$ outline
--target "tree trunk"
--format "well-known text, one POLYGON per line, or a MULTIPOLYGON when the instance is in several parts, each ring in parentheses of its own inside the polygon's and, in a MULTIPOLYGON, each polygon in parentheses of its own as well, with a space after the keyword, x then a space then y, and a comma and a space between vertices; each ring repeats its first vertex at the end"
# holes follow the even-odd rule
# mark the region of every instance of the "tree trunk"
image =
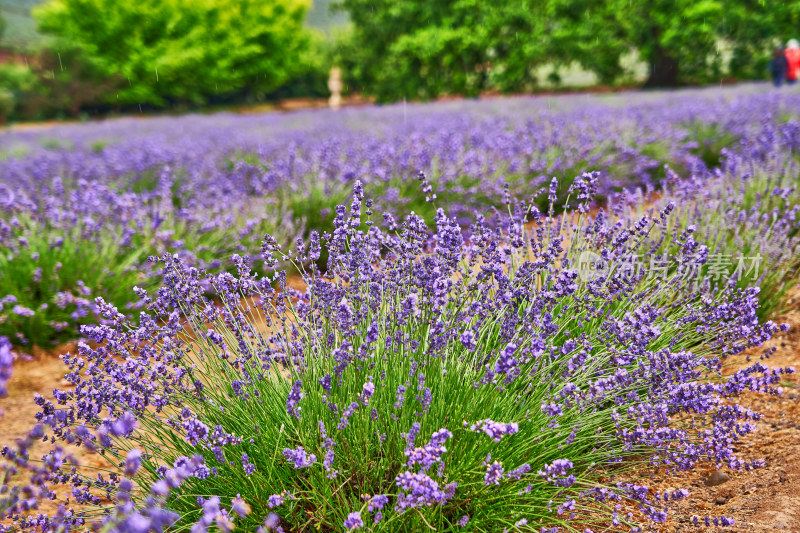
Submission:
POLYGON ((672 56, 665 50, 658 46, 655 46, 653 52, 650 63, 650 75, 644 85, 645 88, 662 87, 673 87, 679 85, 679 69, 678 60, 672 56))
POLYGON ((81 103, 75 99, 70 103, 69 108, 69 112, 72 118, 79 118, 80 116, 81 103))

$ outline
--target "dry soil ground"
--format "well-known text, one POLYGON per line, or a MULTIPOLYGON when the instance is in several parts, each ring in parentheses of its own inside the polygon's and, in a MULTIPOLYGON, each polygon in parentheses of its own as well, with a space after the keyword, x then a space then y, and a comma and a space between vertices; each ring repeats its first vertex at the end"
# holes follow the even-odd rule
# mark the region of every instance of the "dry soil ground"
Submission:
MULTIPOLYGON (((765 468, 749 472, 732 472, 725 468, 720 469, 729 479, 719 484, 710 486, 709 476, 717 470, 713 464, 700 464, 696 469, 668 479, 659 479, 657 483, 660 487, 688 488, 691 492, 690 497, 678 506, 672 520, 661 531, 668 532, 697 531, 690 521, 692 516, 727 516, 735 519, 736 526, 719 530, 757 533, 776 531, 800 533, 800 373, 785 376, 782 384, 783 394, 779 396, 749 393, 738 398, 738 403, 761 413, 764 417, 757 423, 758 431, 746 437, 736 444, 736 449, 742 458, 748 460, 762 458, 767 462, 765 468)), ((754 361, 767 347, 777 347, 777 351, 764 364, 777 367, 792 366, 800 371, 800 290, 795 290, 786 303, 789 311, 774 320, 779 323, 787 322, 792 326, 788 332, 776 335, 765 347, 748 352, 754 361)), ((726 369, 727 374, 746 364, 743 357, 739 357, 726 369)), ((716 531, 712 526, 707 531, 716 531)))

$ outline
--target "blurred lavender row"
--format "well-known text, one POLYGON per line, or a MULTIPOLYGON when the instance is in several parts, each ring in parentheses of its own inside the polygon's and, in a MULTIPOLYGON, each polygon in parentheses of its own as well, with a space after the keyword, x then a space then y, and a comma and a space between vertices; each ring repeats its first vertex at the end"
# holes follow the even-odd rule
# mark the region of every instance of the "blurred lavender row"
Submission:
MULTIPOLYGON (((335 205, 347 202, 355 179, 363 182, 366 194, 376 199, 375 210, 401 217, 412 210, 431 223, 436 210, 425 198, 431 194, 465 227, 480 212, 500 204, 505 193, 522 202, 556 177, 564 185, 585 171, 599 171, 599 199, 628 188, 659 189, 670 168, 680 176, 702 178, 745 139, 757 137, 766 125, 775 126, 793 117, 800 97, 747 86, 734 89, 546 98, 527 97, 303 112, 281 115, 215 115, 112 120, 100 123, 66 125, 46 130, 11 132, 0 136, 0 298, 4 297, 0 330, 17 344, 47 344, 75 337, 75 326, 93 319, 93 297, 101 295, 128 312, 135 308, 132 286, 149 283, 148 256, 176 252, 186 261, 214 271, 234 252, 254 259, 264 234, 269 233, 285 246, 315 230, 332 230, 335 205), (429 192, 422 191, 416 177, 423 171, 429 192)), ((558 189, 561 201, 567 189, 558 189)))

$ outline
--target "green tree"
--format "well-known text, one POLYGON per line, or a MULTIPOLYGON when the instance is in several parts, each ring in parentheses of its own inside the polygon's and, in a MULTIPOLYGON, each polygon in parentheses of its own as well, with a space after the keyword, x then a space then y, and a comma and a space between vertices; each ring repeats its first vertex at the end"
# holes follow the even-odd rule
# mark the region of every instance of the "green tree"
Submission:
POLYGON ((353 24, 350 47, 359 60, 355 66, 357 83, 367 91, 376 94, 380 100, 394 100, 402 97, 429 98, 444 93, 476 94, 487 89, 507 91, 523 90, 535 84, 533 69, 548 58, 546 17, 546 4, 537 0, 525 0, 508 3, 490 3, 477 0, 432 0, 425 2, 414 2, 390 0, 343 0, 340 5, 353 24))
POLYGON ((327 82, 332 64, 333 53, 330 41, 322 31, 310 27, 309 32, 309 44, 299 56, 298 67, 290 80, 280 88, 267 95, 256 95, 260 97, 265 96, 270 98, 329 97, 327 82))
POLYGON ((555 67, 576 62, 586 69, 595 73, 602 84, 612 84, 623 72, 620 62, 621 57, 632 49, 625 37, 624 30, 618 23, 616 10, 611 5, 593 0, 547 0, 547 16, 548 23, 547 46, 550 51, 551 60, 555 67))
POLYGON ((601 83, 612 84, 624 73, 620 59, 634 51, 649 66, 648 87, 700 83, 718 79, 726 69, 734 74, 749 77, 763 75, 763 60, 776 39, 789 38, 800 25, 800 1, 740 0, 513 0, 497 4, 472 0, 432 0, 425 2, 397 0, 341 0, 339 7, 347 11, 353 26, 347 40, 336 43, 341 51, 351 54, 345 60, 351 85, 378 96, 379 100, 395 100, 402 97, 429 98, 445 92, 472 95, 486 90, 525 91, 536 85, 535 68, 546 63, 557 68, 575 62, 596 73, 601 83))
POLYGON ((627 51, 636 50, 649 67, 649 75, 645 86, 672 86, 689 83, 700 83, 718 79, 724 70, 741 77, 763 77, 764 63, 772 46, 793 36, 800 27, 800 3, 796 0, 650 0, 646 1, 616 0, 547 0, 553 5, 551 18, 558 29, 554 34, 554 46, 562 49, 567 56, 579 62, 583 67, 596 72, 601 79, 612 80, 620 73, 619 60, 627 51), (721 51, 725 49, 731 51, 730 58, 721 51))
MULTIPOLYGON (((597 2, 582 2, 581 14, 574 22, 578 28, 593 27, 598 30, 596 38, 617 43, 617 63, 625 49, 636 49, 649 67, 649 76, 644 86, 673 86, 685 81, 700 81, 720 71, 721 59, 717 47, 723 28, 724 0, 651 0, 644 2, 625 0, 602 0, 597 2), (607 22, 604 27, 596 24, 599 19, 607 22)), ((585 66, 597 71, 587 56, 575 57, 585 66)), ((613 64, 615 58, 611 55, 605 59, 605 68, 613 64)), ((559 4, 568 6, 575 2, 564 0, 559 4)))
POLYGON ((162 105, 173 102, 203 103, 212 95, 271 92, 295 75, 301 66, 298 60, 307 48, 310 36, 302 25, 311 0, 52 0, 33 10, 40 29, 81 50, 84 61, 107 78, 121 78, 124 85, 108 97, 109 103, 162 105))
POLYGON ((36 78, 35 86, 23 95, 25 111, 30 116, 56 116, 65 113, 74 118, 79 117, 81 110, 88 106, 101 104, 105 97, 126 86, 118 76, 107 76, 85 60, 81 50, 74 48, 61 48, 59 52, 45 48, 40 51, 30 70, 36 78))
POLYGON ((746 78, 764 78, 766 63, 775 45, 785 45, 790 38, 800 38, 800 1, 795 0, 779 1, 749 0, 740 0, 734 4, 726 6, 725 21, 725 37, 732 45, 732 56, 730 62, 730 72, 736 76, 746 78))

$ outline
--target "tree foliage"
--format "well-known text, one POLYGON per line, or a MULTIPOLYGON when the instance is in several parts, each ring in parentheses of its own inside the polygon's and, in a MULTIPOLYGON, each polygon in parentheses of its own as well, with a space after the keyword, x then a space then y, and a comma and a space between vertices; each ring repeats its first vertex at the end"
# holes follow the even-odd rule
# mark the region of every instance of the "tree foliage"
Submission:
POLYGON ((535 0, 496 4, 472 0, 434 0, 426 2, 398 2, 394 0, 343 0, 341 5, 348 13, 353 24, 352 39, 359 60, 355 77, 362 85, 382 99, 389 100, 401 97, 429 98, 444 93, 476 94, 490 88, 512 91, 525 89, 535 82, 531 69, 547 56, 546 4, 535 0))
POLYGON ((250 92, 269 92, 281 86, 298 71, 301 56, 308 46, 309 36, 302 24, 311 0, 112 0, 53 0, 33 10, 41 30, 82 49, 82 58, 107 79, 119 78, 125 81, 117 93, 110 95, 117 103, 162 105, 173 102, 203 103, 212 95, 250 92))
POLYGON ((60 52, 44 48, 38 55, 36 61, 32 63, 31 71, 36 79, 35 87, 24 94, 24 110, 28 116, 57 116, 63 112, 76 119, 84 107, 101 104, 104 98, 124 88, 123 81, 119 76, 108 76, 97 69, 95 65, 85 60, 81 50, 74 48, 61 48, 60 52))
POLYGON ((717 80, 726 72, 746 77, 760 76, 764 59, 773 43, 789 38, 800 25, 800 1, 770 2, 763 0, 517 0, 498 4, 468 0, 433 0, 426 2, 383 0, 342 0, 340 6, 347 11, 353 24, 350 44, 352 75, 365 90, 386 101, 402 97, 427 98, 443 93, 474 94, 488 90, 511 91, 525 90, 536 84, 535 68, 548 63, 555 68, 574 62, 595 73, 601 83, 613 83, 625 73, 620 60, 633 51, 648 65, 647 86, 668 86, 717 80))
POLYGON ((752 13, 757 6, 742 6, 749 2, 730 2, 723 0, 652 0, 645 2, 635 2, 628 0, 603 0, 599 1, 551 0, 555 6, 556 20, 570 22, 562 25, 566 33, 576 41, 590 44, 588 49, 573 48, 569 52, 582 66, 596 72, 601 79, 613 80, 620 71, 619 64, 621 57, 629 50, 635 49, 648 66, 649 75, 645 86, 669 86, 689 82, 702 82, 719 77, 724 65, 720 47, 731 34, 731 21, 726 16, 730 3, 744 13, 752 13), (601 55, 600 61, 594 61, 591 44, 601 43, 606 53, 601 55))
POLYGON ((292 76, 291 80, 276 90, 272 91, 268 97, 272 98, 297 98, 308 97, 327 98, 330 94, 327 85, 330 70, 333 65, 332 52, 329 40, 322 31, 314 28, 309 28, 308 33, 309 39, 308 44, 298 56, 297 67, 292 76))
POLYGON ((771 51, 770 47, 779 44, 785 45, 790 38, 800 38, 800 1, 796 0, 777 1, 773 0, 739 0, 733 4, 726 4, 725 19, 726 23, 724 35, 728 41, 732 43, 732 56, 730 60, 730 70, 735 75, 743 77, 760 77, 764 75, 766 61, 771 51))

